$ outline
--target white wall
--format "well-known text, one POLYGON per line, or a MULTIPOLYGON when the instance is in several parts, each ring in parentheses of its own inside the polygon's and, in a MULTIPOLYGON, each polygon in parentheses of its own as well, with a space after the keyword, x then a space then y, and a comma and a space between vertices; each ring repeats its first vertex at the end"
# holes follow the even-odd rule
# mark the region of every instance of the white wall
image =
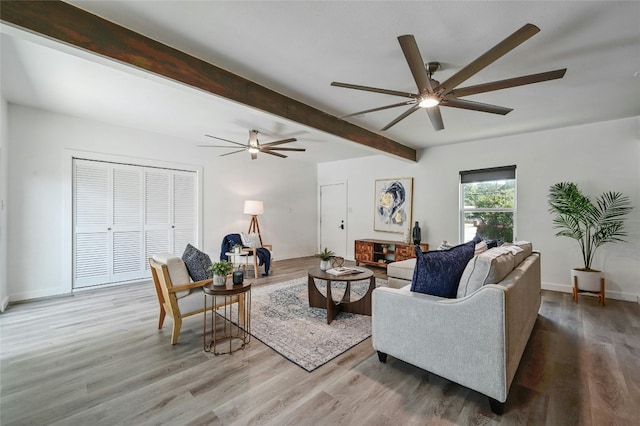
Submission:
POLYGON ((145 159, 203 167, 203 250, 214 259, 218 258, 222 239, 227 233, 247 231, 250 218, 242 213, 245 198, 264 200, 265 212, 259 219, 263 241, 274 245, 275 259, 283 259, 314 254, 316 247, 316 166, 291 158, 285 160, 265 155, 252 162, 247 154, 219 157, 220 151, 198 148, 193 141, 178 140, 167 136, 117 127, 10 104, 8 108, 10 158, 8 197, 11 201, 8 211, 8 294, 11 301, 41 297, 68 292, 71 287, 69 280, 71 265, 66 260, 70 237, 67 225, 69 208, 67 195, 71 187, 70 168, 67 163, 70 151, 86 151, 89 157, 98 153, 118 156, 133 163, 145 159))
POLYGON ((4 311, 9 301, 7 280, 8 276, 7 271, 7 236, 8 232, 7 219, 8 187, 8 143, 9 139, 8 132, 8 106, 6 100, 0 94, 0 311, 4 311))
POLYGON ((374 180, 382 178, 414 177, 413 219, 420 221, 424 240, 434 248, 443 240, 458 241, 459 171, 516 164, 517 168, 518 213, 517 218, 517 238, 532 241, 535 249, 542 252, 542 279, 544 288, 565 291, 570 290, 569 269, 581 265, 580 253, 576 241, 555 237, 551 219, 547 211, 547 191, 552 184, 562 181, 573 181, 589 194, 598 195, 605 191, 613 190, 622 192, 630 197, 635 209, 627 221, 628 243, 606 245, 599 249, 594 266, 606 271, 608 297, 637 301, 640 297, 640 180, 638 174, 640 166, 639 118, 627 119, 433 148, 422 152, 417 165, 380 156, 362 159, 321 164, 318 168, 318 182, 348 181, 349 214, 348 219, 348 257, 353 259, 353 240, 361 238, 388 238, 393 235, 400 239, 401 235, 373 232, 374 180))

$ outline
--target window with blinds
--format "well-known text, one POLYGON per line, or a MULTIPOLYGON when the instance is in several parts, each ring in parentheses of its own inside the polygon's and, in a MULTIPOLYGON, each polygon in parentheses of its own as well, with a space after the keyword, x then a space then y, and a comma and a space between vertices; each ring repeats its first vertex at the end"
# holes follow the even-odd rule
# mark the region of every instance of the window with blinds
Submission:
POLYGON ((181 254, 188 243, 197 244, 197 172, 165 169, 80 159, 74 159, 73 196, 73 288, 79 288, 149 278, 147 259, 155 253, 166 251, 181 254))

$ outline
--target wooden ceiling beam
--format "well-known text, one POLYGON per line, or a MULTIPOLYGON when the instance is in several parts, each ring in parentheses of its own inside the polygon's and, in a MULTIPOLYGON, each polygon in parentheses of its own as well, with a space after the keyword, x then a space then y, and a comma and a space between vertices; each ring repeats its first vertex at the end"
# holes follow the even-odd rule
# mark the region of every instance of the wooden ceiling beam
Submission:
POLYGON ((13 1, 1 0, 0 5, 0 19, 7 23, 150 72, 246 105, 352 141, 412 161, 416 161, 416 150, 379 135, 250 81, 216 66, 156 41, 71 5, 60 1, 13 1))

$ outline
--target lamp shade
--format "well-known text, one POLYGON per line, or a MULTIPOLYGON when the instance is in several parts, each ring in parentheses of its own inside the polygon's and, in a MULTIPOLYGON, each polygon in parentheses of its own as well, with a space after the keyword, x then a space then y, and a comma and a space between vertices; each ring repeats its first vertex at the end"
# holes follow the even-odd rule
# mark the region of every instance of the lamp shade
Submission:
POLYGON ((264 210, 262 201, 248 200, 246 200, 244 204, 244 214, 252 215, 256 215, 263 214, 264 210))

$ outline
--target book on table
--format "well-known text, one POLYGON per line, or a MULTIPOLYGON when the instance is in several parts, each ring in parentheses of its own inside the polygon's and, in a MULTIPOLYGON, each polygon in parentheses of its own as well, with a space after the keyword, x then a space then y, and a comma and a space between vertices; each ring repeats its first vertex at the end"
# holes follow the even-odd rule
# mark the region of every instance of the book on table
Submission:
POLYGON ((336 267, 338 268, 333 268, 326 270, 327 273, 338 276, 341 275, 355 274, 363 272, 362 270, 358 268, 342 267, 336 267))

